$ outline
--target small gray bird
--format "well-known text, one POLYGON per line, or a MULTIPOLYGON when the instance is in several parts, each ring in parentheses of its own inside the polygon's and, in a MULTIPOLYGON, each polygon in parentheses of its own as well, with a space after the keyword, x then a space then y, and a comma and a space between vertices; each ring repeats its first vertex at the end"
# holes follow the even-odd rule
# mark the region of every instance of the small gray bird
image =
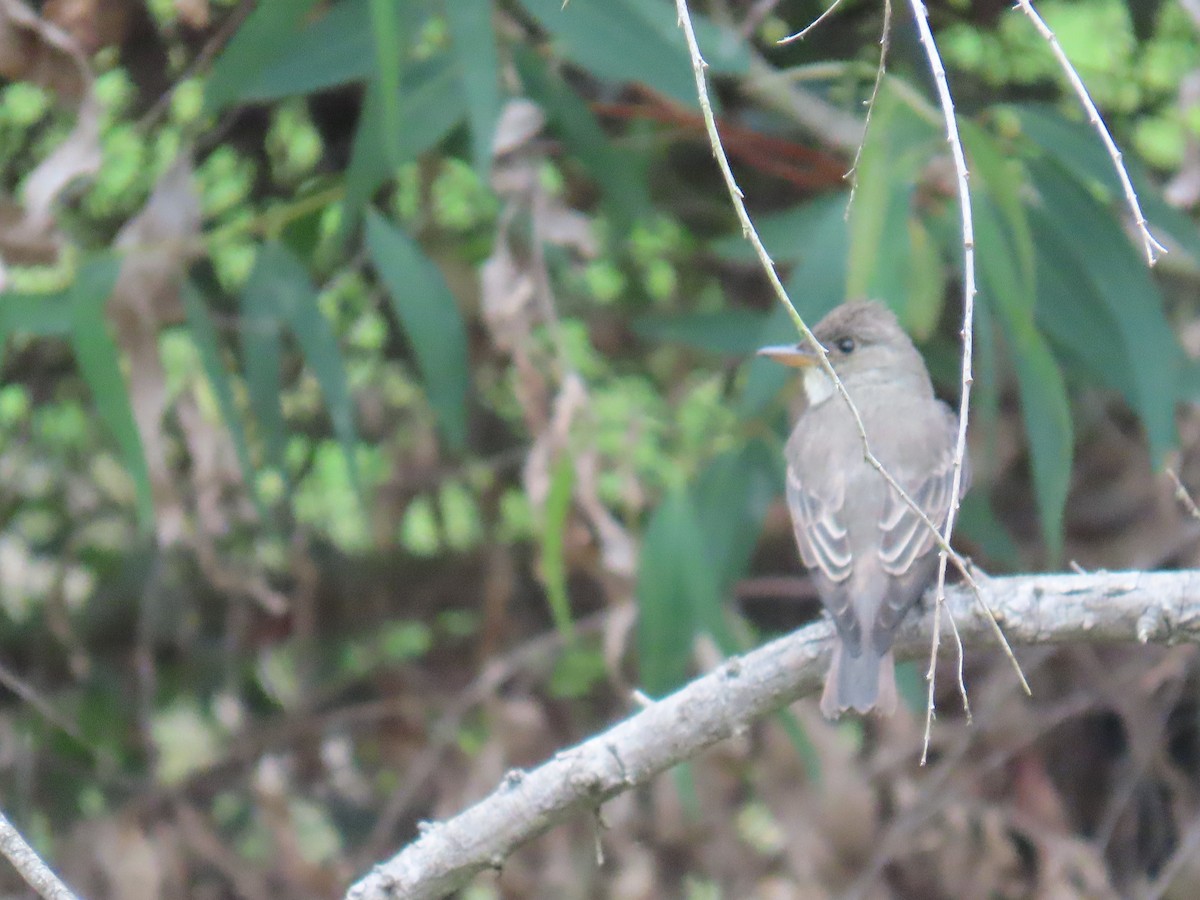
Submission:
MULTIPOLYGON (((804 343, 764 348, 758 353, 802 370, 807 403, 787 444, 787 500, 802 561, 812 572, 823 603, 835 621, 837 637, 820 707, 826 717, 835 718, 844 710, 893 712, 897 703, 892 648, 896 628, 935 576, 938 545, 925 524, 865 458, 853 414, 820 364, 814 347, 804 343)), ((833 309, 812 329, 857 408, 875 456, 937 527, 943 527, 950 510, 957 415, 934 396, 925 362, 890 310, 875 302, 850 302, 833 309)), ((964 468, 960 495, 966 491, 970 472, 964 468)))

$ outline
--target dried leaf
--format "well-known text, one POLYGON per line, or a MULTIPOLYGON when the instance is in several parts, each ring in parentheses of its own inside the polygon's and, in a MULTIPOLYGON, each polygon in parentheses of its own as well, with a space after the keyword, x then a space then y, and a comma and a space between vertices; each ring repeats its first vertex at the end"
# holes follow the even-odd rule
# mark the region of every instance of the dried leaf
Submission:
POLYGON ((494 137, 492 151, 495 158, 504 156, 528 145, 540 134, 545 124, 545 117, 540 107, 528 99, 516 98, 506 103, 498 120, 494 137))
POLYGON ((80 105, 79 114, 75 127, 64 141, 29 174, 21 191, 26 211, 27 227, 36 232, 46 232, 53 223, 52 206, 65 187, 77 178, 97 173, 101 164, 100 133, 100 106, 94 95, 89 93, 80 105))
POLYGON ((168 403, 166 374, 158 352, 158 336, 163 326, 183 320, 179 288, 194 251, 201 221, 199 202, 193 188, 191 162, 182 155, 159 180, 142 210, 121 229, 114 245, 123 252, 122 268, 107 309, 117 327, 119 342, 130 363, 129 380, 130 401, 146 458, 154 500, 156 530, 159 542, 167 547, 183 539, 186 529, 185 509, 177 487, 164 421, 168 403))
POLYGON ((22 187, 20 205, 0 197, 0 252, 10 263, 33 264, 53 262, 64 242, 55 225, 53 206, 62 192, 75 179, 96 173, 100 166, 100 107, 93 90, 93 74, 78 43, 58 26, 36 16, 18 0, 0 0, 0 76, 15 80, 28 80, 49 89, 65 102, 79 104, 76 125, 64 141, 28 174, 22 187))

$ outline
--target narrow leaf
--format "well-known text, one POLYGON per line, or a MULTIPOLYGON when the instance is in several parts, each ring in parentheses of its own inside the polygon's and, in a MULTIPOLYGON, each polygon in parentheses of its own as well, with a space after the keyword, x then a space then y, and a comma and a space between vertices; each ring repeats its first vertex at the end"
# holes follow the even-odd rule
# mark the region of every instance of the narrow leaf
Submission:
MULTIPOLYGON (((1094 128, 1085 122, 1069 120, 1051 106, 1040 104, 1015 105, 1023 133, 1034 142, 1043 153, 1077 178, 1082 178, 1104 188, 1110 201, 1121 206, 1123 214, 1126 200, 1113 163, 1094 128)), ((1161 192, 1135 159, 1126 156, 1123 160, 1152 233, 1168 233, 1190 257, 1194 265, 1200 265, 1200 232, 1189 216, 1167 203, 1161 192)), ((1137 255, 1143 266, 1146 262, 1139 249, 1137 255)))
POLYGON ((634 320, 632 324, 634 332, 644 339, 666 342, 678 343, 708 352, 735 355, 750 355, 761 345, 759 342, 769 314, 746 309, 732 308, 708 313, 687 313, 679 315, 645 315, 634 320))
POLYGON ((578 159, 599 185, 604 203, 618 231, 624 231, 651 209, 645 157, 615 146, 582 98, 536 54, 518 46, 512 53, 521 79, 529 94, 544 110, 552 127, 560 134, 568 151, 578 159))
MULTIPOLYGON (((845 217, 847 195, 840 193, 818 198, 807 204, 806 214, 792 219, 795 230, 791 239, 798 250, 799 260, 786 283, 788 294, 811 327, 827 312, 842 302, 846 295, 848 233, 845 217)), ((736 403, 739 416, 748 419, 760 415, 775 399, 784 385, 794 382, 795 371, 766 359, 752 356, 743 366, 744 376, 736 403)), ((760 335, 758 346, 796 341, 799 337, 786 310, 777 302, 760 335)))
POLYGON ((308 94, 365 79, 377 71, 377 61, 373 52, 371 21, 366 3, 361 0, 350 0, 330 6, 326 12, 293 37, 279 42, 271 51, 273 56, 254 77, 240 86, 239 101, 263 103, 308 94))
POLYGON ((706 558, 694 512, 685 489, 677 488, 667 495, 651 517, 642 542, 636 591, 639 611, 637 638, 639 674, 643 689, 652 696, 661 695, 675 688, 686 679, 694 636, 699 628, 694 599, 689 593, 692 581, 687 569, 706 566, 706 558))
POLYGON ((68 293, 71 305, 71 341, 79 368, 103 421, 116 440, 122 456, 135 484, 138 519, 142 530, 147 533, 153 530, 155 517, 152 489, 143 447, 134 418, 127 384, 121 371, 119 353, 110 331, 104 311, 106 302, 116 282, 120 264, 114 258, 106 257, 87 264, 81 269, 68 293))
POLYGON ((245 90, 271 62, 285 51, 303 19, 316 0, 294 0, 294 2, 271 2, 258 4, 237 30, 231 40, 214 62, 205 87, 205 107, 214 114, 244 98, 245 90))
MULTIPOLYGON (((716 574, 720 591, 724 593, 745 573, 759 536, 764 518, 771 503, 782 491, 783 460, 781 455, 758 438, 713 459, 692 482, 692 498, 709 562, 716 574)), ((702 617, 702 621, 715 622, 718 614, 723 616, 723 606, 702 617)))
POLYGON ((1136 409, 1144 424, 1156 466, 1177 440, 1174 399, 1182 354, 1176 339, 1166 319, 1162 294, 1116 218, 1065 170, 1042 161, 1030 163, 1030 173, 1041 200, 1042 221, 1059 234, 1082 270, 1089 273, 1096 292, 1116 325, 1125 350, 1124 359, 1132 378, 1136 409))
POLYGON ((915 261, 909 224, 913 214, 912 195, 919 171, 939 145, 939 135, 889 88, 880 91, 857 171, 857 185, 849 216, 849 242, 846 289, 848 297, 880 299, 894 309, 911 332, 930 316, 927 308, 914 317, 909 292, 915 284, 925 290, 925 285, 909 276, 913 265, 926 264, 931 253, 936 257, 936 249, 930 241, 924 244, 925 256, 915 261))
POLYGON ((229 431, 232 439, 244 482, 257 503, 259 499, 255 484, 254 472, 243 425, 236 404, 231 380, 224 364, 218 335, 209 315, 202 295, 191 281, 184 281, 181 292, 190 337, 197 350, 205 374, 212 388, 222 419, 229 431))
POLYGON ((493 3, 489 0, 466 3, 455 0, 446 0, 444 7, 466 105, 470 129, 473 164, 479 176, 486 180, 490 172, 493 140, 498 117, 502 104, 499 88, 499 64, 493 24, 493 3))
POLYGON ((400 91, 401 53, 401 38, 396 15, 395 0, 370 0, 370 17, 374 42, 374 52, 378 82, 384 98, 392 98, 392 102, 382 103, 382 126, 384 137, 385 158, 394 166, 400 163, 400 137, 402 122, 399 115, 397 99, 400 91))
POLYGON ((553 38, 556 52, 601 79, 617 83, 640 82, 690 108, 698 105, 687 49, 682 40, 669 40, 654 28, 630 27, 640 23, 635 4, 622 0, 606 0, 602 2, 571 3, 564 8, 560 0, 521 0, 521 4, 553 38))
POLYGON ((1017 262, 1009 247, 999 215, 987 196, 977 196, 975 207, 975 221, 980 263, 981 295, 1001 325, 1014 360, 1036 496, 1044 537, 1051 560, 1056 562, 1061 555, 1063 518, 1073 459, 1073 428, 1069 401, 1062 373, 1044 337, 1036 328, 1031 300, 1023 289, 1017 262))
POLYGON ((1028 328, 1009 335, 1016 368, 1023 420, 1029 445, 1034 484, 1044 536, 1052 565, 1060 561, 1063 541, 1063 512, 1070 483, 1073 455, 1073 428, 1069 399, 1061 371, 1044 339, 1036 330, 1028 328))
POLYGON ((373 210, 368 210, 366 240, 372 263, 386 289, 399 325, 408 337, 431 404, 436 413, 443 434, 451 446, 460 449, 466 445, 467 431, 466 400, 469 378, 465 327, 454 296, 440 271, 405 233, 373 210))
POLYGON ((0 345, 10 334, 25 333, 40 337, 57 337, 69 334, 72 328, 72 304, 69 290, 50 294, 36 294, 6 293, 0 294, 0 345))
POLYGON ((273 295, 271 302, 282 322, 286 323, 294 335, 297 343, 323 394, 334 430, 343 450, 351 480, 356 486, 360 485, 357 462, 357 434, 354 422, 354 407, 339 347, 331 325, 319 309, 317 293, 304 266, 293 254, 280 244, 268 243, 260 249, 258 264, 266 274, 261 289, 273 295))
POLYGON ((282 392, 282 325, 285 315, 282 305, 287 300, 279 295, 288 288, 279 284, 271 255, 265 252, 265 247, 260 249, 257 260, 241 296, 241 343, 243 363, 251 407, 257 421, 267 460, 271 465, 283 470, 285 428, 280 400, 282 392))
MULTIPOLYGON (((397 119, 405 125, 398 135, 396 164, 407 162, 441 141, 462 119, 465 113, 465 103, 455 68, 448 53, 415 64, 404 72, 399 95, 391 101, 395 106, 397 119)), ((345 178, 346 184, 344 221, 347 230, 357 222, 358 215, 378 188, 394 171, 385 142, 383 119, 387 95, 377 79, 369 83, 345 178)))

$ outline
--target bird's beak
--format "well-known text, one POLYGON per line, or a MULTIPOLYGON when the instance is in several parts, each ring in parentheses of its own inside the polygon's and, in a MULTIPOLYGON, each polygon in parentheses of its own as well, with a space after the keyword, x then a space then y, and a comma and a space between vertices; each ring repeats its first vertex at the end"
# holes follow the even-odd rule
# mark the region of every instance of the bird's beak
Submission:
POLYGON ((784 365, 796 368, 806 368, 816 365, 818 361, 817 355, 795 343, 787 345, 776 345, 764 347, 757 351, 757 355, 765 357, 784 365))

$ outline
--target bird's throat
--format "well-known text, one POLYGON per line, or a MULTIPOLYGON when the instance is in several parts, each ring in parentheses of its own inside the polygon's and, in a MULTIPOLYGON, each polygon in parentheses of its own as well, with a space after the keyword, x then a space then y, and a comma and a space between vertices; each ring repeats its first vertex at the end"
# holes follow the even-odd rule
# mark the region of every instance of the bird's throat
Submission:
POLYGON ((833 381, 820 366, 811 366, 803 370, 803 386, 810 408, 818 406, 833 396, 835 390, 833 381))

